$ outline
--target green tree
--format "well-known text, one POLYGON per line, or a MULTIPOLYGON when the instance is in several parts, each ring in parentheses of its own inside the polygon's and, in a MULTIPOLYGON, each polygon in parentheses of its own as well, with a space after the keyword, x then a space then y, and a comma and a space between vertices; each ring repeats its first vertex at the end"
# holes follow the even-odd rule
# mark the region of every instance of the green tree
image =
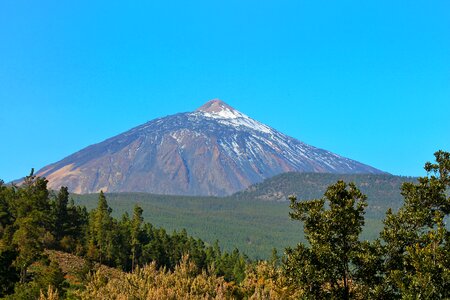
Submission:
POLYGON ((0 181, 0 238, 3 238, 4 234, 7 229, 7 227, 10 227, 14 222, 14 220, 12 212, 10 206, 10 202, 13 197, 14 193, 14 188, 5 186, 3 181, 1 179, 0 181))
POLYGON ((75 206, 73 199, 70 199, 67 208, 67 219, 64 223, 64 234, 63 238, 59 242, 61 248, 65 251, 75 253, 79 255, 84 253, 84 247, 86 236, 86 228, 88 224, 89 220, 89 215, 87 211, 86 207, 75 206))
POLYGON ((16 284, 14 294, 8 296, 6 299, 17 300, 39 299, 41 293, 45 295, 51 285, 53 290, 57 290, 59 294, 63 299, 68 285, 65 280, 64 275, 59 266, 56 262, 50 261, 45 257, 41 257, 43 258, 32 265, 30 273, 32 273, 31 280, 25 283, 16 284))
POLYGON ((61 188, 55 199, 54 204, 53 214, 54 228, 54 234, 55 238, 58 242, 61 241, 66 234, 69 226, 68 221, 69 221, 68 216, 68 209, 69 193, 67 187, 61 187, 61 188))
POLYGON ((134 271, 136 264, 137 256, 138 258, 141 254, 142 248, 142 229, 143 219, 142 215, 143 211, 142 208, 137 205, 135 205, 133 215, 131 222, 131 247, 132 271, 134 271))
POLYGON ((18 228, 15 232, 13 238, 13 242, 16 246, 18 254, 14 263, 16 267, 20 269, 20 280, 23 284, 27 279, 28 268, 32 263, 40 258, 44 249, 43 238, 45 235, 45 229, 39 226, 33 217, 31 216, 28 218, 21 218, 16 221, 18 228))
POLYGON ((19 281, 19 274, 15 267, 14 267, 13 263, 17 256, 17 252, 13 250, 1 250, 0 253, 0 298, 14 291, 14 287, 15 283, 19 281))
POLYGON ((48 226, 50 221, 48 212, 50 207, 49 198, 49 193, 47 186, 48 181, 44 178, 34 176, 33 169, 29 176, 25 177, 24 182, 17 190, 14 201, 11 202, 11 209, 16 218, 16 219, 26 217, 31 213, 38 213, 42 214, 40 224, 48 226))
POLYGON ((291 218, 302 221, 304 225, 305 235, 310 247, 300 244, 294 249, 290 248, 286 249, 286 256, 283 262, 286 275, 292 284, 299 286, 303 291, 304 297, 308 299, 350 299, 352 295, 352 285, 356 285, 358 267, 354 264, 362 248, 359 238, 364 222, 364 210, 367 205, 366 198, 353 183, 347 184, 339 180, 336 184, 329 186, 322 199, 300 202, 295 197, 291 197, 291 218))
POLYGON ((11 203, 11 209, 15 220, 13 226, 15 230, 12 236, 12 244, 16 249, 18 254, 14 263, 17 268, 20 269, 20 280, 23 284, 26 280, 28 267, 35 261, 41 257, 43 249, 53 243, 54 239, 51 232, 49 193, 47 189, 47 179, 34 176, 32 171, 30 175, 26 177, 23 184, 17 190, 11 203))
POLYGON ((44 261, 40 267, 36 270, 36 274, 34 280, 40 291, 44 291, 47 292, 49 286, 51 286, 58 291, 60 296, 65 296, 65 289, 69 286, 65 279, 64 274, 58 264, 54 261, 44 261))
POLYGON ((7 186, 0 179, 0 298, 12 292, 15 284, 19 279, 19 272, 13 264, 17 257, 17 253, 16 249, 12 244, 12 239, 14 232, 14 228, 13 226, 15 219, 11 210, 10 204, 15 198, 16 188, 7 186))
POLYGON ((450 182, 450 153, 442 151, 435 152, 436 163, 427 162, 425 166, 428 176, 419 178, 417 183, 405 183, 402 187, 402 194, 405 200, 404 205, 395 213, 389 210, 384 221, 385 225, 381 235, 385 243, 385 268, 386 272, 383 286, 385 294, 394 299, 446 299, 450 297, 450 234, 444 222, 448 218, 450 211, 450 199, 448 195, 450 182))
POLYGON ((102 190, 99 195, 98 204, 96 209, 92 211, 89 223, 88 255, 89 258, 99 261, 101 263, 107 263, 111 264, 113 260, 114 248, 113 238, 115 225, 112 217, 111 216, 112 209, 108 206, 106 198, 102 190))

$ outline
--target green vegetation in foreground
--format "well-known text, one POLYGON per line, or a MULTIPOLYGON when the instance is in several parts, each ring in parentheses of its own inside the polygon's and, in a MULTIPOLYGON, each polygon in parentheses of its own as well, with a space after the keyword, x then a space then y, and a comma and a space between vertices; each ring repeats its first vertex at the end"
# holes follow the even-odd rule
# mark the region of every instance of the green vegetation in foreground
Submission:
MULTIPOLYGON (((70 297, 65 293, 77 287, 69 287, 59 262, 49 258, 49 250, 57 250, 77 255, 87 260, 84 274, 77 274, 78 281, 86 281, 96 269, 95 263, 128 272, 152 263, 156 269, 176 270, 183 256, 187 255, 192 266, 192 272, 206 272, 210 275, 219 276, 228 282, 241 282, 244 278, 248 258, 235 249, 231 252, 222 251, 217 243, 206 245, 202 240, 193 238, 184 230, 170 234, 162 228, 158 228, 143 220, 142 208, 135 205, 132 214, 125 213, 119 218, 114 218, 105 196, 102 192, 98 195, 97 206, 89 211, 83 206, 77 206, 70 200, 67 187, 61 187, 59 192, 49 191, 46 178, 34 176, 33 170, 21 186, 5 185, 0 179, 0 297, 17 300, 38 299, 40 294, 50 286, 59 290, 53 299, 70 297)), ((49 288, 48 295, 54 292, 49 288)), ((89 296, 88 299, 98 298, 89 296)))
POLYGON ((361 235, 365 221, 367 198, 354 183, 337 182, 329 186, 321 198, 304 201, 291 196, 290 217, 304 224, 304 234, 308 242, 287 249, 280 264, 275 255, 272 260, 248 263, 243 281, 236 285, 233 281, 224 283, 223 279, 203 273, 195 273, 186 259, 173 272, 158 271, 152 265, 144 267, 142 271, 122 275, 118 278, 109 280, 107 274, 99 273, 85 284, 86 290, 81 295, 83 299, 92 299, 99 295, 107 295, 114 299, 122 298, 145 299, 141 295, 145 290, 145 297, 155 299, 200 299, 206 295, 212 299, 353 299, 364 300, 381 299, 385 300, 418 299, 450 299, 450 232, 443 221, 450 216, 450 199, 447 194, 450 183, 450 153, 440 151, 435 154, 437 162, 424 165, 429 175, 413 183, 408 182, 402 185, 403 205, 395 212, 388 209, 380 237, 372 241, 361 241, 361 235))
MULTIPOLYGON (((303 232, 308 243, 300 243, 293 247, 287 247, 281 259, 275 250, 269 260, 251 261, 236 249, 231 252, 222 251, 217 243, 210 246, 182 231, 171 234, 144 221, 142 208, 136 204, 131 215, 125 212, 120 219, 114 217, 104 194, 99 194, 96 207, 89 212, 85 208, 70 202, 67 188, 63 187, 56 193, 47 189, 47 179, 29 175, 21 186, 6 185, 0 180, 0 298, 17 300, 108 299, 329 299, 359 300, 380 299, 392 300, 409 299, 450 299, 450 233, 445 221, 450 217, 450 153, 439 151, 435 153, 436 162, 424 165, 428 176, 419 178, 415 183, 407 182, 402 185, 403 205, 396 211, 388 209, 379 238, 369 241, 362 240, 361 235, 366 219, 367 198, 354 183, 346 183, 340 180, 328 187, 323 196, 317 199, 307 200, 291 197, 289 216, 303 225, 303 232)), ((213 202, 220 207, 221 202, 213 202)))
MULTIPOLYGON (((363 231, 362 239, 372 240, 378 237, 386 211, 390 208, 396 210, 401 206, 402 200, 400 189, 402 183, 415 181, 414 178, 385 175, 352 175, 330 174, 286 173, 267 180, 233 196, 221 198, 215 197, 197 197, 156 195, 141 193, 115 193, 107 194, 108 202, 113 209, 113 215, 118 217, 127 212, 131 215, 133 206, 137 204, 142 207, 144 211, 143 216, 146 221, 164 228, 169 231, 186 229, 189 234, 199 238, 212 245, 217 239, 226 251, 232 251, 235 247, 253 259, 268 259, 274 247, 282 254, 284 248, 295 245, 299 242, 305 242, 302 225, 288 218, 289 212, 289 202, 284 200, 280 195, 296 195, 298 199, 306 199, 321 198, 327 187, 339 180, 354 182, 359 189, 368 196, 368 207, 366 211, 366 224, 363 231)), ((71 195, 77 204, 86 206, 89 210, 95 208, 99 194, 71 195)))

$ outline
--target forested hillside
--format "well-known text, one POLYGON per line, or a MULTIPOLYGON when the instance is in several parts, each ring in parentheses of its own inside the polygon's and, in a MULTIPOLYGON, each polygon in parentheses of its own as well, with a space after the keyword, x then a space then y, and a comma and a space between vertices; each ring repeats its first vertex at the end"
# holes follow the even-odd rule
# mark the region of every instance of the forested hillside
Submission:
POLYGON ((62 187, 58 193, 47 189, 47 180, 30 174, 20 187, 4 185, 0 180, 0 264, 0 296, 12 295, 7 299, 37 299, 41 291, 50 285, 59 290, 59 296, 64 297, 67 286, 62 272, 57 262, 50 260, 44 250, 52 249, 74 254, 83 257, 87 262, 87 273, 94 269, 92 262, 126 271, 131 271, 138 267, 154 262, 156 268, 163 268, 174 271, 184 255, 189 255, 189 261, 198 270, 210 270, 214 275, 221 276, 224 280, 238 282, 243 280, 247 258, 236 249, 230 252, 222 252, 218 243, 207 245, 201 240, 189 236, 185 230, 169 233, 163 228, 154 227, 151 223, 144 222, 142 208, 135 205, 131 215, 125 213, 119 218, 115 218, 104 194, 99 193, 96 207, 88 212, 86 207, 78 206, 69 200, 68 188, 62 187))
POLYGON ((294 195, 301 199, 313 199, 322 197, 328 186, 339 180, 347 182, 353 182, 362 192, 368 196, 368 202, 367 213, 372 217, 383 218, 388 207, 397 210, 402 204, 403 199, 400 192, 401 187, 404 182, 414 182, 418 179, 413 177, 396 176, 385 174, 341 174, 319 173, 300 173, 292 172, 279 175, 266 180, 261 183, 253 185, 241 192, 234 194, 232 198, 244 200, 287 201, 289 196, 294 195))
MULTIPOLYGON (((297 173, 286 173, 267 180, 244 191, 228 197, 197 197, 156 195, 141 193, 112 193, 107 195, 108 201, 117 217, 126 212, 131 213, 132 206, 137 204, 144 209, 143 215, 144 219, 154 224, 165 228, 170 231, 185 229, 191 234, 211 244, 218 239, 226 250, 231 251, 236 247, 253 259, 268 259, 273 248, 283 251, 285 247, 292 246, 299 241, 305 241, 301 229, 301 224, 288 218, 289 208, 288 195, 295 195, 299 199, 312 199, 322 197, 327 187, 339 180, 354 182, 361 191, 368 196, 366 212, 366 223, 362 235, 364 239, 374 240, 378 236, 382 228, 382 221, 388 208, 396 210, 402 205, 401 186, 403 182, 412 182, 417 179, 387 175, 370 175, 358 174, 352 175, 297 173)), ((72 195, 76 203, 92 209, 97 205, 98 193, 88 195, 72 195)))
MULTIPOLYGON (((186 229, 188 233, 210 244, 218 240, 225 250, 231 251, 236 247, 253 259, 267 259, 274 247, 281 251, 286 247, 294 245, 298 239, 303 240, 301 232, 301 225, 289 219, 289 202, 280 203, 256 201, 239 201, 228 198, 166 196, 132 193, 120 194, 107 194, 108 202, 113 209, 113 214, 118 217, 125 212, 131 213, 132 206, 136 204, 143 208, 143 216, 146 221, 164 228, 169 232, 186 229)), ((98 194, 74 196, 75 203, 91 208, 96 206, 98 194)))
POLYGON ((445 221, 450 217, 450 152, 437 151, 435 163, 426 163, 427 176, 402 185, 403 204, 396 212, 388 208, 379 237, 369 241, 362 238, 369 198, 354 184, 340 180, 328 186, 321 198, 309 200, 290 197, 289 216, 295 222, 302 225, 305 238, 308 242, 286 247, 282 257, 274 250, 269 260, 251 261, 237 249, 230 252, 221 250, 218 243, 211 245, 190 236, 184 231, 170 233, 143 220, 143 208, 135 204, 132 214, 125 213, 119 218, 114 217, 106 196, 100 192, 95 208, 90 210, 72 203, 67 188, 63 187, 56 193, 47 189, 47 180, 30 174, 21 186, 9 186, 0 181, 0 297, 7 299, 35 299, 46 300, 71 299, 341 299, 448 299, 450 295, 450 233, 445 221))

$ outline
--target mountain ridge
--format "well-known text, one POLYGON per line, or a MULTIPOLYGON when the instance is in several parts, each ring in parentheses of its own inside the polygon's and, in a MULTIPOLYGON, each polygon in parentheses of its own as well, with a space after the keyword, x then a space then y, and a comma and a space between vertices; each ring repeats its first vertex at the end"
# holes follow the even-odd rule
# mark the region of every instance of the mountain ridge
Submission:
POLYGON ((96 144, 91 145, 53 164, 47 166, 38 171, 37 175, 46 177, 49 181, 49 186, 56 189, 63 185, 68 186, 70 191, 77 193, 92 193, 102 190, 106 192, 147 192, 161 194, 190 195, 211 195, 220 196, 229 195, 270 177, 287 172, 352 173, 385 173, 377 169, 319 148, 314 147, 282 133, 245 115, 217 98, 206 103, 193 112, 179 113, 150 121, 96 144))

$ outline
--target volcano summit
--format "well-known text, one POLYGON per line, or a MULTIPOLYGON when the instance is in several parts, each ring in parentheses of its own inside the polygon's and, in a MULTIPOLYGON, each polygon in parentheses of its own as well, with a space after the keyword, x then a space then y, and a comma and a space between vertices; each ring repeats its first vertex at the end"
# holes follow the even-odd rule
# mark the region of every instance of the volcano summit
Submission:
POLYGON ((153 120, 102 142, 88 147, 40 170, 37 175, 47 177, 51 188, 57 189, 61 186, 67 186, 71 192, 77 193, 110 192, 146 192, 158 194, 197 195, 227 195, 243 189, 254 183, 284 172, 354 173, 385 173, 374 168, 330 152, 303 143, 251 118, 219 100, 211 100, 193 112, 177 114, 153 120))

